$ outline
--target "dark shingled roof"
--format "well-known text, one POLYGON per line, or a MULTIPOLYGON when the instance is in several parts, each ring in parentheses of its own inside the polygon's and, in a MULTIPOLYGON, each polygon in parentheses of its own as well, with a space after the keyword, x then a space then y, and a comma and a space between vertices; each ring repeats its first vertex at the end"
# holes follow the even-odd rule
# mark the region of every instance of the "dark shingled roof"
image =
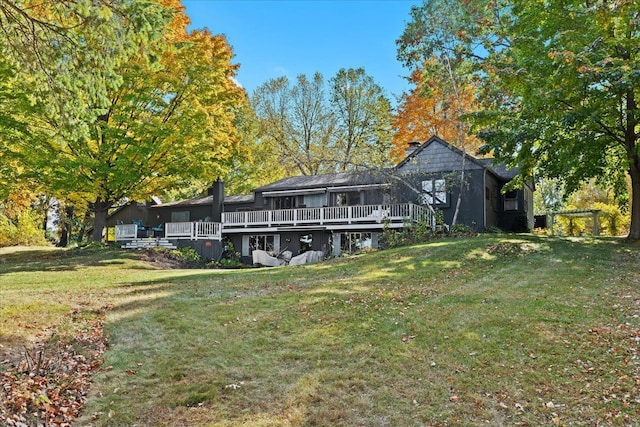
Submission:
POLYGON ((280 190, 301 189, 355 185, 377 184, 386 182, 386 173, 378 173, 370 171, 363 171, 361 172, 355 172, 337 173, 306 176, 295 176, 284 178, 280 180, 256 189, 255 192, 275 191, 280 190))
MULTIPOLYGON (((207 205, 211 205, 213 202, 213 196, 206 196, 202 197, 165 203, 160 205, 155 205, 151 207, 153 208, 180 207, 207 205)), ((253 194, 248 195, 244 195, 226 196, 224 199, 224 203, 234 203, 253 202, 254 198, 253 194)))
POLYGON ((494 163, 494 159, 486 158, 479 158, 481 159, 476 159, 484 165, 487 166, 496 173, 499 177, 504 179, 509 180, 513 179, 519 172, 519 168, 515 168, 507 169, 504 164, 498 164, 494 163))
MULTIPOLYGON (((484 167, 486 167, 497 175, 500 179, 511 180, 519 173, 519 168, 507 169, 504 164, 494 164, 494 159, 488 158, 479 158, 467 152, 468 159, 484 167)), ((457 147, 436 136, 433 136, 414 150, 395 167, 398 169, 412 158, 418 155, 419 152, 423 150, 429 145, 436 142, 444 145, 448 147, 462 155, 463 152, 457 147)))
POLYGON ((249 203, 254 201, 254 196, 253 194, 249 194, 247 195, 243 195, 225 196, 224 201, 224 203, 249 203))
POLYGON ((213 200, 213 196, 207 196, 171 202, 164 203, 160 205, 151 206, 153 208, 179 207, 182 206, 196 206, 203 205, 212 204, 213 200))

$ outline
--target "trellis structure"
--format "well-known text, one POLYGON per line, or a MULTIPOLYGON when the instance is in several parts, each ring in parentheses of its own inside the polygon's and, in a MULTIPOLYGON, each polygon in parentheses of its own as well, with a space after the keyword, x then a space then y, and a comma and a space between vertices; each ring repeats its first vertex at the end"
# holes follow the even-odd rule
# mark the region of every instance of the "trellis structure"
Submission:
POLYGON ((593 235, 598 237, 599 233, 599 226, 598 215, 603 211, 595 209, 579 209, 575 210, 571 210, 556 212, 547 213, 547 225, 551 235, 555 232, 553 231, 554 221, 556 216, 579 217, 587 217, 591 216, 593 220, 593 235))

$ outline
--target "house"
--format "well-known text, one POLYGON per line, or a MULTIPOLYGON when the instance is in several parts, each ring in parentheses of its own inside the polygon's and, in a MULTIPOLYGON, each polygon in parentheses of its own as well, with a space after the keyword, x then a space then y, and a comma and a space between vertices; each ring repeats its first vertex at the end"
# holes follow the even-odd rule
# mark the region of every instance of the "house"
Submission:
POLYGON ((407 157, 395 167, 385 170, 288 177, 256 189, 250 195, 224 196, 224 184, 219 181, 214 182, 204 197, 168 203, 152 203, 120 211, 138 214, 147 227, 140 237, 140 230, 115 215, 111 215, 107 223, 116 225, 116 240, 138 242, 162 225, 160 236, 174 246, 192 246, 205 257, 218 259, 225 250, 239 253, 244 262, 251 263, 253 250, 259 249, 276 253, 291 251, 294 256, 309 250, 313 250, 335 255, 377 246, 384 229, 401 229, 425 221, 434 229, 438 210, 446 223, 451 223, 462 181, 464 188, 458 222, 478 230, 495 227, 511 230, 533 226, 532 185, 502 194, 503 188, 518 172, 493 164, 490 159, 479 159, 463 152, 435 136, 422 144, 410 144, 407 157), (461 169, 465 172, 461 182, 461 169))
POLYGON ((451 224, 461 186, 464 187, 457 223, 463 224, 476 230, 499 228, 505 231, 524 231, 531 230, 534 224, 533 209, 533 182, 527 183, 521 188, 503 193, 503 189, 518 173, 518 169, 507 169, 502 165, 493 163, 493 159, 476 158, 468 153, 464 156, 464 178, 461 182, 461 173, 463 161, 463 151, 437 137, 433 137, 422 144, 410 143, 406 157, 395 167, 395 172, 413 187, 414 191, 406 196, 415 199, 417 190, 422 192, 423 201, 442 213, 445 224, 451 224))

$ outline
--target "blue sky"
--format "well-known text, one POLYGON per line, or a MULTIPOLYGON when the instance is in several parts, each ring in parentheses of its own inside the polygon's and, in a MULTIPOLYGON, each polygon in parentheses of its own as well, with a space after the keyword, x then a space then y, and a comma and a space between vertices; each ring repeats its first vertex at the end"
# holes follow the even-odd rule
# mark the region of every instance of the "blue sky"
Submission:
POLYGON ((225 34, 235 53, 234 62, 241 64, 237 80, 250 93, 267 80, 284 75, 293 80, 299 74, 313 75, 317 71, 321 72, 326 80, 334 76, 339 69, 363 67, 386 92, 391 99, 409 87, 404 77, 409 73, 396 59, 396 48, 395 41, 401 34, 408 20, 411 6, 422 2, 407 0, 182 0, 194 28, 208 27, 211 32, 225 34))

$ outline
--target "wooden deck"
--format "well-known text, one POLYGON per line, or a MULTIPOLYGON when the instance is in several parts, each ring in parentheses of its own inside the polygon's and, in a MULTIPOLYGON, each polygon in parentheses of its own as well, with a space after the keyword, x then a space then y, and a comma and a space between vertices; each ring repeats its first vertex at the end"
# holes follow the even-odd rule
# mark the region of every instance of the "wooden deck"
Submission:
POLYGON ((399 225, 426 221, 433 222, 433 216, 429 210, 421 206, 409 203, 403 204, 367 205, 332 207, 306 208, 237 212, 223 212, 222 221, 223 230, 242 228, 261 227, 330 226, 389 224, 399 225))
MULTIPOLYGON (((408 203, 406 204, 391 204, 306 208, 236 212, 227 212, 222 214, 222 223, 208 222, 187 222, 165 223, 164 236, 155 236, 171 240, 222 240, 223 233, 238 233, 251 230, 276 231, 283 228, 296 228, 323 227, 328 230, 335 229, 347 229, 360 230, 369 228, 380 229, 386 226, 397 228, 426 221, 435 229, 435 220, 431 211, 424 207, 408 203)), ((136 224, 123 224, 115 226, 115 240, 120 242, 138 239, 136 224)))

